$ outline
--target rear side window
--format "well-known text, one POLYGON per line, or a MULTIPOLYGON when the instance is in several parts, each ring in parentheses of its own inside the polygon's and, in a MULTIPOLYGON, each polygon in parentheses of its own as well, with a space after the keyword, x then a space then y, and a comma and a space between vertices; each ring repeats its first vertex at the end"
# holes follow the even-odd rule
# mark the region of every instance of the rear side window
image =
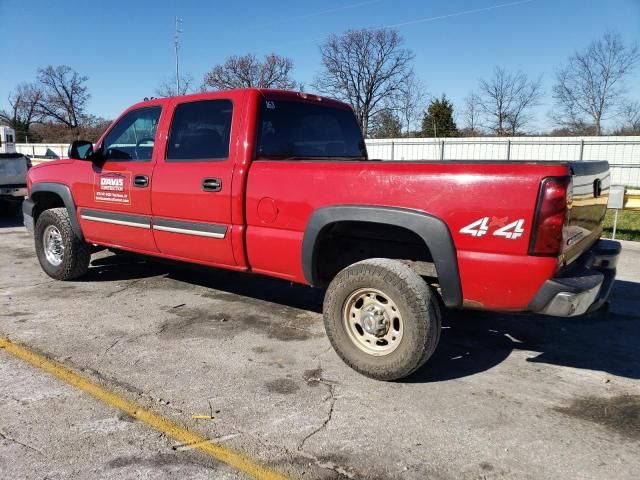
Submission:
POLYGON ((352 110, 307 102, 268 100, 262 100, 257 146, 256 157, 269 158, 355 158, 359 159, 366 158, 366 152, 360 129, 352 110))
POLYGON ((229 100, 207 100, 180 104, 176 107, 171 127, 166 157, 166 162, 213 161, 227 159, 229 154, 229 147, 233 109, 233 103, 229 100))

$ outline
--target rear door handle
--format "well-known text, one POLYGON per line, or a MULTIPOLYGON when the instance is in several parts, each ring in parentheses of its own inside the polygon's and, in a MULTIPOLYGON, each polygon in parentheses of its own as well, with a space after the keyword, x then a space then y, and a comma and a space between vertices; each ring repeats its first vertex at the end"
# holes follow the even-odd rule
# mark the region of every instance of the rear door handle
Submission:
POLYGON ((136 175, 134 178, 134 186, 142 188, 147 187, 149 184, 149 177, 145 175, 136 175))
POLYGON ((205 178, 202 183, 202 187, 203 191, 213 192, 217 192, 221 191, 222 187, 222 183, 221 179, 217 178, 205 178))

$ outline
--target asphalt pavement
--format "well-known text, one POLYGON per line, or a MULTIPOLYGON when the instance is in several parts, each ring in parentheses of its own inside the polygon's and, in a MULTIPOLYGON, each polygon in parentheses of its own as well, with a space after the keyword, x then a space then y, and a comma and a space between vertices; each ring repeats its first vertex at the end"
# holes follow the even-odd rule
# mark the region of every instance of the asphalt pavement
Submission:
MULTIPOLYGON (((265 277, 160 262, 105 252, 94 255, 89 275, 77 282, 54 281, 42 273, 34 253, 33 240, 18 221, 2 219, 0 223, 0 336, 59 363, 124 400, 131 401, 255 463, 293 478, 458 479, 636 479, 640 468, 640 245, 625 241, 609 310, 574 319, 468 311, 446 311, 441 344, 427 365, 403 382, 387 383, 367 379, 345 366, 331 348, 321 322, 322 291, 265 277)), ((246 478, 243 472, 133 417, 5 351, 0 350, 0 478, 246 478)))

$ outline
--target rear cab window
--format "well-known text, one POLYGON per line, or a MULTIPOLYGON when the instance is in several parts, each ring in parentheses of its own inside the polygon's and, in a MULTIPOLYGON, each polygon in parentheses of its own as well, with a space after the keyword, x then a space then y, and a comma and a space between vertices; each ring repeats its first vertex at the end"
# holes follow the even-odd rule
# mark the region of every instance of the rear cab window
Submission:
POLYGON ((366 160, 366 150, 360 129, 354 114, 350 109, 312 102, 291 100, 271 100, 262 98, 259 113, 256 152, 256 158, 271 159, 343 159, 366 160))
POLYGON ((183 103, 176 106, 171 124, 165 162, 182 162, 215 161, 226 160, 229 155, 229 149, 233 112, 233 104, 231 100, 225 99, 216 99, 183 103))

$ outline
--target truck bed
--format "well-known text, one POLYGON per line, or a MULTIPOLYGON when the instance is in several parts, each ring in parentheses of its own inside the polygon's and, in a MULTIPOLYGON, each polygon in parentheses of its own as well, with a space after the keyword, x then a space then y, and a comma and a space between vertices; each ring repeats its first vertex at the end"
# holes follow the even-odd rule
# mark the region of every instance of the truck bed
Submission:
POLYGON ((246 210, 248 263, 257 271, 296 281, 305 281, 304 274, 300 269, 300 248, 307 221, 313 211, 326 205, 378 205, 417 210, 444 220, 449 228, 456 248, 465 303, 486 308, 516 309, 527 303, 544 281, 554 275, 559 265, 559 258, 531 256, 529 250, 541 184, 543 178, 573 176, 576 201, 570 213, 569 232, 580 237, 567 246, 561 262, 567 263, 589 248, 598 236, 606 207, 608 188, 608 166, 606 162, 591 162, 587 165, 559 162, 448 161, 444 162, 420 161, 257 160, 250 167, 246 193, 246 210), (490 224, 504 226, 521 219, 524 233, 511 239, 490 234, 474 236, 460 231, 482 218, 488 218, 490 224), (259 203, 266 198, 276 199, 277 217, 272 221, 266 221, 260 216, 259 203), (593 183, 592 177, 599 179, 603 186, 601 194, 597 199, 587 185, 593 183), (521 271, 529 272, 524 281, 521 271))

